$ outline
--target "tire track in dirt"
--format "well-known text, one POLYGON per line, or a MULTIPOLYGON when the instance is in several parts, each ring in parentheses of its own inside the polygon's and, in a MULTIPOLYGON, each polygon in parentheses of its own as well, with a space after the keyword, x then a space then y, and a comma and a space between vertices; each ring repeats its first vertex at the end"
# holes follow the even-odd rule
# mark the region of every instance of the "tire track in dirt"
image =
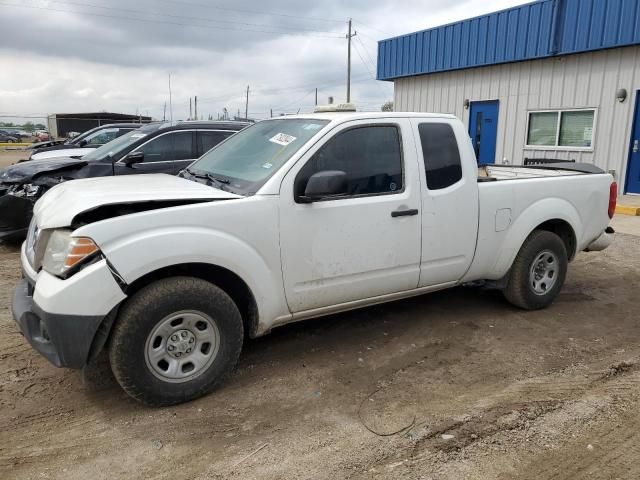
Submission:
MULTIPOLYGON (((544 449, 552 439, 562 437, 565 426, 569 430, 597 421, 602 413, 617 403, 620 394, 640 395, 640 374, 637 362, 616 362, 610 367, 595 365, 567 381, 561 374, 554 373, 517 382, 469 406, 469 413, 463 416, 447 417, 420 423, 403 434, 412 441, 401 452, 371 466, 366 474, 354 478, 424 478, 410 474, 417 471, 430 471, 442 474, 433 478, 464 478, 464 468, 456 468, 458 460, 463 457, 465 465, 473 461, 476 453, 486 454, 487 446, 506 445, 505 449, 524 450, 533 448, 544 449)), ((640 421, 636 418, 616 437, 620 425, 626 423, 620 420, 600 434, 601 441, 607 448, 594 446, 583 455, 591 461, 586 463, 566 454, 558 454, 555 463, 535 459, 520 472, 514 471, 500 478, 547 479, 567 480, 592 475, 588 478, 617 478, 611 473, 640 472, 640 465, 634 465, 634 452, 639 451, 640 421), (633 444, 625 457, 626 462, 617 464, 613 470, 607 469, 607 477, 592 476, 618 458, 617 449, 633 444), (595 448, 600 448, 600 454, 594 453, 595 448)), ((500 474, 487 466, 487 476, 477 475, 468 478, 496 478, 500 474)), ((629 415, 622 408, 615 414, 629 415)), ((639 476, 624 476, 630 479, 639 476)), ((566 443, 570 438, 560 442, 566 443)))

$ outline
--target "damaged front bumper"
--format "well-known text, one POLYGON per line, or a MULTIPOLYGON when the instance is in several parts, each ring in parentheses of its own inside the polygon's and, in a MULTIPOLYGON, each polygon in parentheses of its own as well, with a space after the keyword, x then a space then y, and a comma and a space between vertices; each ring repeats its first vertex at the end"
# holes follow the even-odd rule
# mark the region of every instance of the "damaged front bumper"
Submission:
POLYGON ((16 239, 25 238, 29 223, 32 217, 35 198, 15 196, 5 192, 0 197, 0 239, 16 239))
POLYGON ((19 282, 13 293, 12 310, 13 318, 21 332, 32 347, 54 365, 58 367, 81 369, 87 364, 93 349, 100 348, 106 338, 97 339, 98 329, 106 322, 110 326, 119 305, 126 297, 113 277, 105 260, 94 263, 66 280, 55 277, 43 271, 37 272, 30 267, 23 244, 21 255, 24 278, 19 282), (96 292, 100 292, 100 296, 96 297, 96 292))

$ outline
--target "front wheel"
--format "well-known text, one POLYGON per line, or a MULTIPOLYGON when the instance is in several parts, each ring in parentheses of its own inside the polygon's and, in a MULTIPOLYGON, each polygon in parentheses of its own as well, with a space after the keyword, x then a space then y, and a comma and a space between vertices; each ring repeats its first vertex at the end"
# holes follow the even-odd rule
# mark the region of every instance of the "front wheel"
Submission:
POLYGON ((561 238, 555 234, 548 231, 536 230, 526 239, 517 256, 512 267, 508 283, 504 293, 507 300, 514 305, 523 309, 532 310, 545 308, 553 302, 561 290, 567 273, 568 263, 566 248, 561 238))
POLYGON ((129 395, 150 406, 167 406, 195 399, 212 391, 233 368, 239 356, 243 340, 243 324, 239 310, 231 298, 220 288, 204 280, 187 277, 173 277, 152 283, 132 296, 122 309, 111 336, 109 348, 109 357, 112 370, 117 381, 129 395))

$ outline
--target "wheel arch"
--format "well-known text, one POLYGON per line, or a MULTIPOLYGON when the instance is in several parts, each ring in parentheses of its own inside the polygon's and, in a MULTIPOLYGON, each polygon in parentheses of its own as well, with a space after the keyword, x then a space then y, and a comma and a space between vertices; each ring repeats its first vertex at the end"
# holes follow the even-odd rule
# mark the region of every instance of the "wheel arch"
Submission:
POLYGON ((574 259, 577 252, 577 240, 575 231, 571 225, 565 220, 558 218, 546 221, 535 227, 529 235, 534 231, 539 230, 548 231, 558 235, 565 245, 568 260, 571 261, 574 259))
POLYGON ((209 282, 220 288, 231 297, 241 314, 245 331, 251 338, 257 336, 259 320, 258 306, 254 295, 249 286, 240 276, 228 269, 220 266, 204 263, 182 263, 163 267, 147 273, 126 286, 125 293, 130 297, 146 286, 158 280, 178 276, 188 276, 198 278, 209 282))

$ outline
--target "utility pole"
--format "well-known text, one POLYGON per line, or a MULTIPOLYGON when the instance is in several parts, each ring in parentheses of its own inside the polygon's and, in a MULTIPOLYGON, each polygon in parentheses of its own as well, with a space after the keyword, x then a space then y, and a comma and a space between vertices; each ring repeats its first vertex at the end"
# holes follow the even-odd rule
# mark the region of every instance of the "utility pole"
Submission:
POLYGON ((197 96, 195 96, 194 101, 194 108, 195 120, 198 120, 198 116, 197 101, 197 96))
POLYGON ((270 109, 270 118, 273 118, 273 109, 270 109))
POLYGON ((171 82, 171 73, 169 73, 169 101, 170 117, 170 121, 173 122, 172 105, 172 101, 171 82))
POLYGON ((192 99, 190 96, 189 101, 189 116, 188 120, 192 120, 193 116, 192 115, 192 99))
POLYGON ((245 113, 245 119, 248 119, 248 111, 249 93, 249 86, 247 86, 246 95, 245 113))
POLYGON ((315 104, 317 107, 318 103, 318 88, 315 88, 315 104))
POLYGON ((349 19, 348 24, 348 33, 346 37, 348 41, 348 47, 347 84, 347 97, 346 99, 347 103, 350 103, 351 97, 351 43, 352 37, 356 36, 358 32, 354 31, 352 32, 352 19, 349 19))

